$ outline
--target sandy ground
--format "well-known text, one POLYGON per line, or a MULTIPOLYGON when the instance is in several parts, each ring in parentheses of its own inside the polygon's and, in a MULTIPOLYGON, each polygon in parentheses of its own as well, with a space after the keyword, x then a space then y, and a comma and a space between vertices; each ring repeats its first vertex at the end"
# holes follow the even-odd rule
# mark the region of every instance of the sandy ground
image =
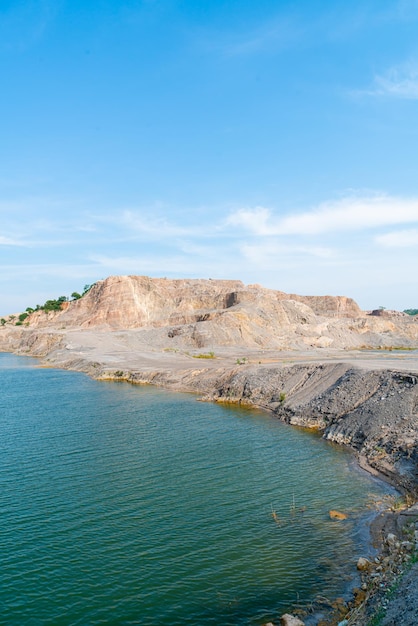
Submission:
POLYGON ((305 363, 344 363, 364 369, 388 369, 418 372, 418 351, 350 350, 339 350, 321 349, 301 351, 277 351, 246 349, 231 347, 217 348, 214 352, 214 358, 198 358, 199 355, 209 355, 211 351, 203 350, 190 352, 158 349, 144 343, 140 334, 133 331, 122 331, 108 332, 75 330, 66 332, 66 344, 61 356, 66 359, 70 357, 95 361, 107 367, 131 370, 165 370, 230 367, 245 359, 246 363, 266 365, 289 365, 305 363))

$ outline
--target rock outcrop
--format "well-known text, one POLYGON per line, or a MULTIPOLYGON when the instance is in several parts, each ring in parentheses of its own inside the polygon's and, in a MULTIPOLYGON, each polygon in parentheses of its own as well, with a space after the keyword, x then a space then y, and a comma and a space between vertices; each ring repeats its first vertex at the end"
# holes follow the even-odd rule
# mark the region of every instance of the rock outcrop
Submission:
POLYGON ((156 347, 176 349, 211 348, 218 346, 244 346, 269 349, 340 348, 417 346, 418 342, 418 324, 414 317, 369 316, 365 314, 351 298, 344 297, 291 295, 254 285, 245 286, 241 281, 227 280, 175 280, 151 278, 143 276, 114 276, 97 283, 80 299, 64 304, 61 310, 48 313, 40 311, 31 314, 25 322, 32 329, 55 327, 62 329, 76 328, 113 330, 124 329, 143 330, 144 340, 156 347))

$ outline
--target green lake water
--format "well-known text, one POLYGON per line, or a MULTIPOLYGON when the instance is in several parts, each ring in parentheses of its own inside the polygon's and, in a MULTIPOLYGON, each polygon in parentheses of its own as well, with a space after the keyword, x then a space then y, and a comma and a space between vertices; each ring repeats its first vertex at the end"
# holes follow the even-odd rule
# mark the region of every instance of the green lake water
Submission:
POLYGON ((150 626, 217 625, 221 626, 258 625, 275 620, 296 603, 307 604, 318 594, 334 597, 346 591, 358 557, 368 551, 366 526, 372 503, 383 496, 387 488, 355 468, 350 454, 310 433, 284 425, 260 412, 198 402, 194 396, 121 383, 99 383, 80 373, 38 368, 36 360, 0 353, 0 623, 10 626, 139 625, 150 626), (328 511, 333 508, 349 513, 347 522, 330 521, 328 511), (272 520, 272 508, 282 523, 272 520))

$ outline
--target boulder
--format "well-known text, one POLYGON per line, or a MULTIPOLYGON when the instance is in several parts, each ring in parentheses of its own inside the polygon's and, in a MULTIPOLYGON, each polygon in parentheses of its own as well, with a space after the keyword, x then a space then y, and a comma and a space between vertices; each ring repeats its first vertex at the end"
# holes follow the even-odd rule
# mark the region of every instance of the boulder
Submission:
POLYGON ((372 565, 370 561, 367 559, 363 557, 360 557, 357 562, 357 569, 360 571, 366 571, 370 569, 372 565))
POLYGON ((299 619, 299 618, 294 616, 290 614, 285 614, 281 616, 280 621, 281 626, 305 626, 304 622, 299 619))
POLYGON ((336 520, 343 520, 347 519, 348 515, 344 513, 340 512, 336 510, 330 510, 329 513, 330 518, 336 520))

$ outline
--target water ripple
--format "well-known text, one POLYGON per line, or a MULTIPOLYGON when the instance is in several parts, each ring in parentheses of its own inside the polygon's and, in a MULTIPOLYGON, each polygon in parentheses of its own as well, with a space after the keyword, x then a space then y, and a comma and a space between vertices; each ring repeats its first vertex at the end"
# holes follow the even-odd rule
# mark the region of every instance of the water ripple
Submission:
POLYGON ((258 412, 197 403, 191 395, 175 395, 149 388, 99 383, 75 373, 36 369, 30 360, 0 354, 0 426, 2 430, 0 464, 0 539, 2 620, 9 625, 65 626, 105 624, 178 625, 255 625, 274 620, 297 600, 308 603, 317 592, 342 593, 347 566, 362 549, 363 534, 353 529, 370 495, 381 492, 382 486, 350 468, 350 456, 310 434, 289 428, 258 412), (341 524, 329 520, 328 512, 332 507, 350 513, 351 520, 341 524), (281 522, 272 519, 273 509, 281 522))

